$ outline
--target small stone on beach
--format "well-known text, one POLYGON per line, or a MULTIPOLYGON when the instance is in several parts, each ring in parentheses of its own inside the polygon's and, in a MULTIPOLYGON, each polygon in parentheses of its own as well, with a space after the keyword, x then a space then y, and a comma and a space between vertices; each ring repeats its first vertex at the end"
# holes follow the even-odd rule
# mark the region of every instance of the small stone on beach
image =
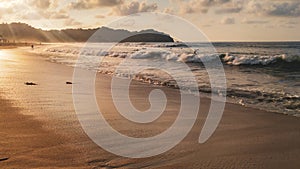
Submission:
POLYGON ((26 82, 23 84, 28 85, 38 85, 36 83, 30 82, 26 82))
POLYGON ((66 84, 72 84, 72 82, 66 82, 66 84))
POLYGON ((3 157, 5 158, 0 158, 0 161, 5 161, 9 159, 8 157, 3 157))

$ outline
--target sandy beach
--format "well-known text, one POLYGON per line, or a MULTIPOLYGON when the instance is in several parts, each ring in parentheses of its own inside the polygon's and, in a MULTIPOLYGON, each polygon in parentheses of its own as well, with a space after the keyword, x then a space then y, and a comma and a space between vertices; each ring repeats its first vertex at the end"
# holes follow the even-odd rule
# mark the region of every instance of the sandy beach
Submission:
MULTIPOLYGON (((241 168, 252 169, 263 168, 299 168, 300 164, 299 158, 300 152, 300 118, 250 108, 235 104, 227 103, 223 117, 217 129, 211 138, 204 144, 198 144, 198 138, 206 117, 210 102, 209 98, 201 97, 200 111, 194 127, 181 143, 169 151, 160 155, 148 158, 134 159, 120 157, 110 153, 93 143, 83 131, 79 123, 74 110, 72 96, 72 86, 65 83, 72 80, 73 68, 50 62, 41 57, 24 52, 24 49, 2 49, 0 53, 0 139, 0 168, 128 168, 241 168), (33 82, 38 85, 30 86, 23 84, 27 82, 33 82)), ((111 99, 110 88, 111 76, 98 74, 96 81, 96 90, 99 107, 110 124, 120 132, 133 137, 144 137, 156 135, 168 128, 176 118, 180 103, 178 90, 164 87, 159 87, 135 81, 131 84, 130 92, 131 100, 136 107, 141 110, 146 110, 149 106, 146 93, 156 88, 162 89, 166 93, 168 100, 168 105, 163 115, 153 123, 144 125, 139 125, 123 119, 116 110, 111 99)))

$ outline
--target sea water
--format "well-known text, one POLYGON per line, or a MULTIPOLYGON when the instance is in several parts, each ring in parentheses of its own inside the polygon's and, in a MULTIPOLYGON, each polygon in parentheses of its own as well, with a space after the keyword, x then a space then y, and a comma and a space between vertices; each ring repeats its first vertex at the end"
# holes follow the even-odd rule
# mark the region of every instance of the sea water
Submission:
MULTIPOLYGON (((233 102, 247 106, 274 112, 298 116, 300 116, 300 42, 220 42, 209 44, 192 42, 192 43, 100 43, 87 44, 81 43, 68 43, 50 44, 39 46, 33 51, 42 55, 52 62, 63 64, 70 66, 78 66, 90 70, 112 75, 130 78, 157 85, 162 85, 175 88, 178 88, 176 81, 172 78, 172 74, 169 74, 161 70, 149 68, 133 76, 128 72, 130 68, 137 68, 151 62, 152 63, 162 64, 170 69, 178 70, 178 62, 187 64, 191 69, 186 71, 192 71, 196 77, 198 82, 199 90, 204 96, 209 96, 211 92, 210 83, 206 68, 201 61, 205 60, 208 61, 216 59, 221 59, 226 76, 227 86, 227 100, 233 102), (127 66, 119 66, 125 59, 128 63, 127 66), (215 50, 207 49, 213 46, 215 50), (77 61, 80 55, 80 62, 77 61)), ((184 78, 184 69, 182 76, 184 78)))

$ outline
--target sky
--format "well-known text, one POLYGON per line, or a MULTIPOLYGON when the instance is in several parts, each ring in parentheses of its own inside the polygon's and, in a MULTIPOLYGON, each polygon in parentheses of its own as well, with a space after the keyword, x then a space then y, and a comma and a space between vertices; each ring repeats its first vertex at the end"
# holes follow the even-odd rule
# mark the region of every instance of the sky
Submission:
MULTIPOLYGON (((121 17, 134 14, 141 12, 157 12, 170 14, 184 19, 194 25, 206 35, 210 41, 295 41, 300 40, 300 0, 0 0, 0 23, 23 22, 37 28, 48 29, 83 28, 93 28, 107 25, 121 17)), ((137 30, 141 28, 129 23, 124 25, 124 29, 137 30)), ((188 30, 181 30, 188 34, 188 30)), ((172 29, 176 29, 175 25, 172 29)), ((168 23, 168 20, 163 21, 168 23)))

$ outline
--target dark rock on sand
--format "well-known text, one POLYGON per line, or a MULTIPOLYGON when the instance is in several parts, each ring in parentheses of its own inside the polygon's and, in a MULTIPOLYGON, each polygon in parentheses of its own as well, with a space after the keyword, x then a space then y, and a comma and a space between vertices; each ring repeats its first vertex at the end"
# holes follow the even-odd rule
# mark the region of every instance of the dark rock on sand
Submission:
POLYGON ((185 48, 190 47, 184 43, 178 43, 176 44, 166 45, 166 47, 181 47, 185 48))
POLYGON ((72 84, 72 82, 66 82, 66 84, 72 84))
POLYGON ((28 85, 38 85, 36 83, 32 82, 26 82, 23 84, 28 85))
POLYGON ((0 161, 5 161, 9 159, 8 157, 3 157, 5 158, 0 158, 0 161))
POLYGON ((223 58, 227 55, 225 54, 220 54, 219 57, 221 58, 223 58))

